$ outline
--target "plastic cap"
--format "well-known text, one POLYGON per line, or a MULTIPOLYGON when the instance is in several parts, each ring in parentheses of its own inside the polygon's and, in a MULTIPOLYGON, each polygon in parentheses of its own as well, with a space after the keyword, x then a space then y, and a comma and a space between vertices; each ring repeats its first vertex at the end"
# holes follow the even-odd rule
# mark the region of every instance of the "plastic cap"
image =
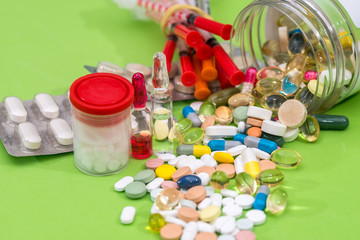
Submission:
POLYGON ((208 143, 208 148, 209 146, 212 151, 221 151, 225 150, 225 140, 210 140, 208 143))
POLYGON ((188 106, 184 107, 182 110, 182 114, 183 114, 185 118, 191 113, 195 113, 196 115, 196 113, 193 109, 192 107, 188 106))
POLYGON ((123 111, 132 105, 134 97, 134 88, 128 80, 121 76, 109 73, 92 73, 79 78, 70 86, 70 101, 74 107, 86 113, 96 115, 111 115, 123 111))
POLYGON ((240 141, 243 145, 244 143, 244 141, 247 136, 248 135, 240 134, 236 134, 233 139, 235 141, 240 141))

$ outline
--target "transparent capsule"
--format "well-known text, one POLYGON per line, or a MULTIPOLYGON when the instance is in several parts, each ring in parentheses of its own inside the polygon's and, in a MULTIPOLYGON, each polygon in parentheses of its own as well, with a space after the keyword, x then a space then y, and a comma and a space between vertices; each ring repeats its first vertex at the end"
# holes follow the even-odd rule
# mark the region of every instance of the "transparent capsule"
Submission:
POLYGON ((235 178, 235 181, 237 189, 243 194, 247 194, 254 195, 257 189, 257 183, 255 179, 249 174, 245 172, 243 172, 238 174, 237 174, 235 178))
POLYGON ((304 104, 306 108, 309 108, 309 105, 310 107, 313 101, 314 96, 309 90, 307 87, 303 87, 305 88, 300 89, 296 94, 294 98, 294 99, 299 101, 304 104))
POLYGON ((213 172, 210 178, 210 183, 211 187, 212 187, 217 190, 225 189, 228 186, 229 182, 229 178, 227 174, 225 172, 221 171, 217 171, 213 172))
POLYGON ((186 144, 200 144, 203 139, 205 134, 203 129, 199 128, 192 128, 183 135, 183 143, 186 144))
POLYGON ((285 26, 287 27, 289 31, 291 31, 297 28, 296 24, 286 15, 284 14, 280 16, 277 21, 277 25, 280 27, 281 26, 285 26))
POLYGON ((315 55, 315 59, 317 63, 317 64, 319 67, 319 72, 323 71, 327 69, 328 69, 327 58, 325 53, 323 49, 318 49, 317 51, 316 49, 315 55))
POLYGON ((289 72, 295 69, 301 71, 303 71, 305 67, 306 63, 306 55, 304 54, 296 54, 290 59, 286 66, 286 71, 289 72))
POLYGON ((212 102, 208 101, 205 102, 201 104, 199 111, 199 119, 200 117, 201 121, 204 121, 206 116, 213 116, 215 114, 215 110, 216 108, 212 102))
POLYGON ((263 108, 276 112, 280 108, 281 104, 285 102, 287 99, 282 94, 276 93, 270 93, 265 95, 260 99, 260 103, 263 108))
POLYGON ((192 121, 190 119, 184 118, 180 120, 176 123, 176 127, 178 131, 182 134, 186 132, 191 129, 192 125, 192 121))
POLYGON ((175 188, 167 188, 160 192, 159 195, 156 197, 155 202, 156 206, 161 210, 170 210, 174 208, 178 205, 180 197, 180 195, 179 191, 175 188))
POLYGON ((275 57, 274 55, 274 58, 277 62, 278 63, 277 66, 283 63, 287 63, 290 59, 290 57, 288 53, 284 52, 282 52, 278 53, 275 57))
POLYGON ((241 91, 237 88, 227 88, 212 94, 212 95, 209 96, 208 101, 212 102, 216 107, 217 107, 229 104, 228 103, 229 98, 233 95, 240 92, 241 91))
POLYGON ((243 93, 239 93, 230 97, 228 101, 228 105, 232 108, 235 108, 241 106, 252 106, 255 104, 255 100, 253 96, 251 94, 243 93))
POLYGON ((283 148, 279 149, 278 149, 272 152, 270 159, 278 166, 284 168, 293 168, 298 166, 302 160, 301 155, 295 151, 291 149, 283 148))
POLYGON ((283 182, 285 176, 284 175, 280 170, 276 169, 268 169, 259 173, 256 179, 259 185, 265 185, 271 188, 279 185, 283 182))
POLYGON ((165 220, 161 214, 157 213, 150 215, 148 223, 151 230, 158 232, 159 232, 162 227, 166 224, 165 220))
POLYGON ((296 69, 294 69, 287 73, 282 83, 282 88, 281 93, 285 95, 291 95, 295 93, 299 88, 301 84, 303 81, 303 73, 300 71, 296 69))
POLYGON ((280 51, 280 46, 279 41, 277 41, 272 39, 265 42, 262 47, 262 52, 267 56, 272 57, 277 55, 280 51))
POLYGON ((268 211, 269 211, 273 214, 278 214, 282 213, 285 209, 287 205, 288 199, 288 195, 286 191, 280 188, 276 188, 278 189, 274 189, 269 195, 267 199, 266 206, 268 211))
POLYGON ((263 95, 270 93, 278 93, 281 91, 282 81, 278 79, 274 78, 265 78, 260 80, 259 80, 256 85, 256 91, 263 95))
POLYGON ((347 31, 343 30, 339 35, 340 41, 343 48, 344 52, 346 56, 350 56, 353 52, 352 45, 352 39, 350 35, 347 31))
POLYGON ((288 45, 289 51, 293 54, 304 53, 305 51, 305 41, 302 33, 300 32, 295 32, 297 33, 292 34, 290 38, 289 39, 289 47, 288 45))
POLYGON ((309 142, 314 142, 318 139, 320 132, 320 127, 317 120, 312 116, 308 116, 304 124, 299 127, 299 129, 301 132, 299 135, 299 137, 309 142))
POLYGON ((218 124, 223 125, 227 125, 231 123, 233 119, 232 111, 231 111, 229 107, 223 106, 219 106, 215 111, 215 120, 218 124))
POLYGON ((257 73, 256 78, 259 80, 266 78, 273 78, 281 80, 284 78, 285 74, 284 70, 278 67, 273 66, 269 66, 262 69, 257 73))

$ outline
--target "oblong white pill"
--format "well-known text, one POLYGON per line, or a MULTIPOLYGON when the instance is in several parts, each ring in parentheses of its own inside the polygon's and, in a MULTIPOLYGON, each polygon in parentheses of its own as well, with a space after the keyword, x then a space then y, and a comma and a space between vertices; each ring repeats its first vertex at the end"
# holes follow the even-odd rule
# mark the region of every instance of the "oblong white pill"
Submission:
POLYGON ((181 237, 181 240, 186 240, 195 239, 196 235, 198 231, 197 223, 192 221, 193 222, 189 222, 183 230, 183 233, 181 237))
POLYGON ((160 188, 161 185, 164 181, 164 179, 159 177, 154 179, 146 185, 146 188, 149 193, 150 192, 155 189, 158 188, 160 188))
POLYGON ((170 216, 167 216, 165 219, 166 222, 168 223, 172 223, 177 224, 183 227, 183 228, 186 227, 187 223, 184 221, 178 218, 170 216))
POLYGON ((234 198, 238 196, 239 194, 235 191, 228 189, 222 189, 221 191, 221 195, 225 197, 229 197, 234 198))
POLYGON ((243 208, 244 209, 248 209, 252 208, 253 202, 254 204, 255 199, 254 197, 248 194, 241 194, 235 198, 235 204, 243 208))
POLYGON ((249 210, 246 214, 246 218, 247 218, 255 224, 253 225, 259 225, 263 224, 266 220, 266 215, 263 211, 255 209, 251 209, 253 210, 249 210))
POLYGON ((165 162, 167 162, 171 160, 176 158, 177 157, 173 154, 169 153, 164 153, 166 154, 157 154, 157 157, 161 159, 165 162))
POLYGON ((236 225, 235 222, 235 218, 231 216, 221 216, 215 220, 214 225, 216 231, 222 234, 228 234, 232 233, 235 229, 236 225))
POLYGON ((216 160, 209 154, 204 154, 206 155, 201 156, 200 160, 204 162, 206 167, 207 166, 208 166, 216 168, 217 164, 218 165, 216 160))
POLYGON ((245 172, 244 167, 244 165, 242 159, 242 155, 237 156, 234 160, 234 162, 236 173, 237 174, 238 174, 242 172, 245 172))
POLYGON ((236 156, 242 153, 244 150, 245 149, 247 148, 246 145, 240 145, 233 147, 225 151, 228 153, 233 156, 236 156))
POLYGON ((200 221, 197 222, 198 232, 215 232, 215 230, 214 226, 208 223, 200 221))
POLYGON ((229 126, 210 126, 205 129, 205 133, 207 136, 214 137, 218 137, 222 138, 231 137, 235 136, 238 132, 238 131, 237 127, 229 126))
POLYGON ((211 205, 212 204, 212 200, 210 198, 206 198, 200 202, 197 207, 200 211, 201 210, 211 205))
POLYGON ((41 138, 39 134, 37 129, 36 129, 35 125, 29 122, 23 122, 18 125, 18 132, 21 140, 23 144, 26 148, 36 150, 34 149, 39 149, 41 145, 41 138))
POLYGON ((263 122, 261 128, 262 131, 269 134, 282 137, 283 135, 284 137, 287 127, 283 124, 282 123, 269 120, 263 120, 263 122))
POLYGON ((253 151, 255 155, 258 159, 265 159, 269 160, 270 158, 270 154, 257 148, 251 148, 253 151))
POLYGON ((291 129, 293 128, 287 128, 287 129, 283 137, 285 143, 286 142, 291 142, 293 141, 298 137, 299 133, 299 128, 291 129))
POLYGON ((254 106, 249 106, 248 109, 247 116, 253 118, 257 118, 263 120, 270 120, 272 115, 272 111, 271 111, 267 109, 262 108, 254 106))
POLYGON ((168 161, 168 164, 174 166, 175 168, 179 160, 184 159, 188 156, 186 155, 181 155, 177 157, 168 161))
POLYGON ((212 206, 213 205, 221 207, 222 205, 222 195, 219 193, 215 193, 211 195, 210 198, 212 202, 212 206))
POLYGON ((40 111, 44 117, 49 118, 57 118, 59 115, 59 108, 52 96, 46 93, 40 93, 35 96, 34 100, 40 111))
POLYGON ((196 175, 201 179, 201 185, 204 186, 208 185, 208 184, 210 180, 210 176, 208 174, 204 172, 200 172, 200 173, 196 175))
POLYGON ((64 145, 71 145, 73 142, 73 132, 71 128, 67 122, 63 119, 58 118, 50 121, 49 126, 51 131, 59 144, 64 145))
POLYGON ((224 206, 222 210, 223 214, 223 215, 230 216, 237 218, 241 216, 243 211, 243 209, 239 206, 235 204, 232 204, 224 206))
POLYGON ((133 222, 135 216, 136 210, 135 208, 131 206, 126 206, 128 207, 124 207, 121 214, 120 219, 122 224, 129 224, 133 222))
POLYGON ((222 204, 223 206, 230 205, 234 204, 235 202, 234 198, 228 197, 222 199, 222 204))
POLYGON ((27 118, 27 111, 24 106, 24 105, 20 99, 16 97, 11 96, 6 98, 5 99, 4 103, 5 107, 10 119, 11 120, 17 123, 25 122, 27 118))
POLYGON ((151 201, 152 200, 154 202, 159 193, 163 191, 165 189, 161 188, 156 188, 154 189, 150 192, 151 201))
POLYGON ((114 189, 117 191, 124 191, 124 190, 126 186, 134 181, 134 178, 130 176, 125 176, 114 184, 114 189))

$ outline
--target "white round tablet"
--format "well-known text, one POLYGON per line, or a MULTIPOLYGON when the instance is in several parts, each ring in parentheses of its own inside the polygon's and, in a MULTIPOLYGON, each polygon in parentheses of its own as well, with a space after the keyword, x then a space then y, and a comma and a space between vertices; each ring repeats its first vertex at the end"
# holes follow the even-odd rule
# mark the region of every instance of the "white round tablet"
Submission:
POLYGON ((253 203, 254 203, 255 199, 254 197, 248 194, 242 194, 238 196, 235 199, 235 204, 236 204, 244 209, 249 209, 251 208, 253 203))
POLYGON ((241 217, 243 209, 242 211, 242 208, 240 206, 233 204, 229 205, 227 205, 223 207, 222 211, 224 215, 228 216, 232 216, 236 218, 241 217))
POLYGON ((299 134, 299 128, 287 128, 287 129, 283 137, 285 143, 286 142, 291 142, 295 140, 299 134))
POLYGON ((254 225, 253 222, 246 218, 242 218, 236 221, 236 227, 240 230, 248 230, 252 231, 254 225))
POLYGON ((263 211, 255 209, 251 209, 253 210, 249 210, 246 214, 246 218, 247 218, 255 224, 253 225, 259 225, 263 224, 266 220, 266 215, 263 211))
POLYGON ((230 205, 234 204, 235 202, 234 198, 228 197, 222 199, 222 204, 223 206, 230 205))

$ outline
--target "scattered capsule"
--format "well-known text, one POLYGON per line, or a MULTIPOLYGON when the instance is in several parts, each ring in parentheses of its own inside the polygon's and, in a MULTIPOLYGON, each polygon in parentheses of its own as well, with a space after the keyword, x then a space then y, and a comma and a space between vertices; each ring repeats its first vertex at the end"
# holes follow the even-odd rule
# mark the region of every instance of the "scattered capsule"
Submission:
POLYGON ((219 106, 215 111, 215 120, 218 124, 223 125, 229 125, 232 121, 233 119, 232 112, 229 107, 223 106, 219 106))
POLYGON ((201 145, 179 145, 176 150, 178 156, 179 155, 193 155, 196 157, 200 157, 204 155, 205 154, 210 154, 211 152, 211 151, 210 147, 201 145))
POLYGON ((189 189, 195 186, 199 186, 201 185, 201 181, 200 177, 199 177, 195 175, 185 175, 178 179, 177 183, 179 187, 185 189, 189 189))
POLYGON ((204 135, 204 130, 200 128, 192 128, 184 134, 183 139, 183 143, 186 144, 196 144, 194 145, 201 143, 202 139, 203 140, 205 133, 204 135))
POLYGON ((273 111, 277 111, 280 107, 282 103, 283 103, 287 100, 286 97, 281 94, 277 93, 270 93, 265 95, 260 99, 260 103, 263 108, 273 111))
POLYGON ((212 102, 216 107, 227 105, 229 98, 233 95, 240 92, 241 91, 237 88, 227 88, 212 94, 212 95, 209 96, 208 101, 212 102))
POLYGON ((253 204, 253 208, 256 209, 260 210, 264 210, 266 206, 267 197, 268 197, 270 191, 269 187, 265 185, 261 185, 259 188, 255 197, 255 200, 253 204))
POLYGON ((215 109, 216 109, 213 103, 209 101, 204 102, 200 107, 199 112, 199 117, 203 122, 205 118, 205 116, 213 116, 215 113, 215 109))
POLYGON ((304 53, 305 49, 305 41, 303 36, 302 33, 297 32, 293 34, 292 35, 289 40, 289 47, 288 45, 289 50, 292 54, 303 53, 304 53))
POLYGON ((245 93, 239 93, 230 97, 228 101, 228 105, 232 108, 235 108, 241 106, 251 106, 255 104, 255 100, 253 96, 249 94, 245 93))
POLYGON ((214 189, 218 190, 225 189, 229 183, 229 178, 227 174, 225 172, 221 171, 216 171, 211 175, 210 180, 210 184, 214 189))
POLYGON ((157 207, 161 210, 170 210, 174 208, 178 205, 180 198, 180 192, 175 188, 167 188, 158 194, 158 195, 155 200, 155 203, 157 207))
POLYGON ((254 152, 251 148, 246 148, 242 153, 242 160, 244 164, 244 168, 245 172, 249 174, 253 177, 255 178, 260 172, 260 168, 258 162, 258 160, 254 152))
POLYGON ((281 80, 284 78, 285 74, 284 70, 279 67, 271 66, 261 69, 257 74, 256 77, 259 80, 266 78, 274 78, 280 80, 281 80))
POLYGON ((262 132, 261 138, 274 142, 280 147, 282 147, 284 143, 284 141, 283 137, 273 135, 268 133, 262 132))
POLYGON ((300 132, 299 137, 309 142, 314 142, 318 139, 320 132, 320 127, 317 120, 313 116, 309 116, 305 119, 307 120, 299 127, 300 132))
POLYGON ((274 78, 265 78, 261 79, 257 82, 256 87, 257 92, 258 92, 263 95, 270 93, 279 93, 281 90, 282 85, 282 81, 278 79, 274 78))
POLYGON ((236 141, 224 140, 216 139, 218 140, 210 140, 208 143, 209 148, 210 146, 211 151, 222 151, 227 150, 233 147, 240 145, 242 145, 240 141, 236 141))
POLYGON ((249 136, 239 133, 234 136, 234 141, 240 141, 240 142, 248 147, 253 148, 257 148, 268 153, 271 153, 277 149, 277 145, 275 142, 261 138, 253 137, 254 136, 249 136))
POLYGON ((298 166, 302 160, 300 154, 295 151, 291 149, 282 148, 276 150, 272 153, 270 158, 277 166, 285 168, 293 168, 298 166))
POLYGON ((217 152, 214 154, 214 158, 217 162, 224 163, 234 163, 234 159, 233 156, 228 153, 224 152, 217 152))
POLYGON ((265 185, 271 188, 271 187, 275 187, 279 185, 283 182, 285 176, 284 175, 280 170, 276 169, 268 169, 259 173, 259 174, 256 178, 257 182, 261 185, 265 185))
POLYGON ((154 231, 159 232, 162 227, 166 224, 165 220, 161 214, 157 213, 153 214, 151 214, 149 218, 149 225, 150 229, 154 231))
POLYGON ((317 114, 316 114, 311 115, 317 120, 320 127, 320 130, 343 130, 347 128, 349 124, 349 120, 346 116, 338 115, 317 114))
POLYGON ((182 109, 182 113, 185 118, 190 119, 194 127, 200 127, 202 122, 201 121, 196 113, 193 109, 192 107, 188 106, 187 106, 182 109))
POLYGON ((304 78, 307 82, 311 80, 317 79, 317 71, 306 71, 304 75, 304 78))
POLYGON ((240 172, 242 173, 237 174, 235 178, 235 181, 237 189, 243 194, 248 194, 252 195, 256 192, 257 188, 257 183, 255 179, 249 174, 245 172, 240 172))
POLYGON ((180 120, 176 123, 176 127, 179 132, 180 133, 182 134, 186 132, 190 129, 192 128, 192 121, 190 119, 186 118, 180 120))
POLYGON ((269 194, 266 204, 268 212, 269 211, 273 214, 278 214, 282 213, 285 209, 287 205, 288 197, 288 195, 286 191, 280 188, 277 188, 269 194))

